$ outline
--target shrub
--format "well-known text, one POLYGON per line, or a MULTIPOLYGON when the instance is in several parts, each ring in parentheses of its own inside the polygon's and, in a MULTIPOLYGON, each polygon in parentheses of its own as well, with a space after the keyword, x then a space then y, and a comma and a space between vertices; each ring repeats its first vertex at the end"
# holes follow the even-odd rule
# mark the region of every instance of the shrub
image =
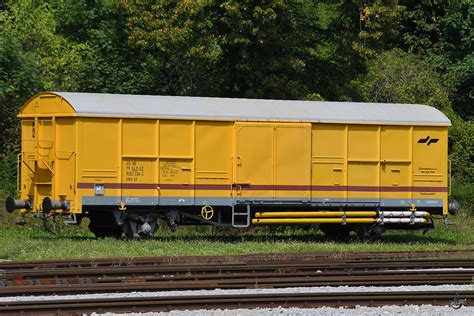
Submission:
POLYGON ((17 159, 15 151, 9 151, 2 157, 0 157, 0 196, 12 195, 16 195, 17 177, 17 159))

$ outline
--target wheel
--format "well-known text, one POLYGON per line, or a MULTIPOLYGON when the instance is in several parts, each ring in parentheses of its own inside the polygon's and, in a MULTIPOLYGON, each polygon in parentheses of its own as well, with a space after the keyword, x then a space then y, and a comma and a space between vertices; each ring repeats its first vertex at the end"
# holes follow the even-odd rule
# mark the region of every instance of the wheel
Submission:
POLYGON ((360 241, 365 241, 369 238, 369 234, 370 226, 366 224, 356 224, 355 226, 354 224, 354 229, 360 241))
POLYGON ((132 224, 130 219, 128 218, 123 219, 122 230, 125 235, 127 239, 132 239, 135 237, 131 226, 132 224))
POLYGON ((376 224, 371 226, 372 225, 362 224, 357 224, 359 225, 354 225, 354 229, 360 241, 365 241, 374 242, 380 240, 382 235, 384 231, 384 227, 376 224))
POLYGON ((123 232, 128 239, 144 239, 151 238, 158 228, 156 220, 146 221, 142 221, 128 217, 123 220, 124 221, 121 228, 123 232))
POLYGON ((328 239, 338 241, 347 241, 351 230, 348 226, 344 225, 332 224, 320 224, 319 229, 325 234, 328 239))
POLYGON ((384 226, 376 224, 369 228, 369 237, 371 241, 376 241, 380 240, 385 230, 384 226))
POLYGON ((110 212, 96 212, 89 215, 90 219, 89 230, 98 238, 112 237, 116 238, 120 238, 122 235, 122 230, 120 226, 116 224, 115 220, 113 216, 110 212))

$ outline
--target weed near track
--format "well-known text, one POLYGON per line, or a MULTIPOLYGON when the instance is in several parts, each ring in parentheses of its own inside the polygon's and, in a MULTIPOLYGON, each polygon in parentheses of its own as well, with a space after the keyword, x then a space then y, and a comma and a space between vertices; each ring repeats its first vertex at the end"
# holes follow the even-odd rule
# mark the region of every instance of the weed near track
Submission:
POLYGON ((2 225, 0 232, 0 258, 16 260, 117 257, 197 255, 221 255, 265 253, 334 251, 406 251, 474 249, 474 218, 461 214, 455 218, 457 225, 446 226, 438 219, 435 224, 437 228, 424 234, 419 231, 388 231, 379 242, 359 242, 354 234, 348 243, 340 243, 328 241, 317 228, 311 228, 306 230, 299 228, 264 228, 245 230, 214 229, 210 227, 184 227, 175 233, 162 228, 152 239, 131 241, 123 239, 117 240, 112 238, 96 239, 87 229, 87 219, 78 227, 64 227, 56 236, 42 230, 39 223, 32 222, 27 226, 19 227, 2 225))

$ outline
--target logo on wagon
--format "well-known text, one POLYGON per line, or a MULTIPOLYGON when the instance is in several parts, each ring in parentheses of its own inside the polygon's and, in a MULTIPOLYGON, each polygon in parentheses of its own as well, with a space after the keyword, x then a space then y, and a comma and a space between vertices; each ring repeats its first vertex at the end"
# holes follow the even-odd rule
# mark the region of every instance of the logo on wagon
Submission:
POLYGON ((437 143, 439 140, 438 138, 430 138, 430 136, 425 137, 427 138, 420 138, 418 141, 418 143, 424 144, 428 144, 426 145, 428 146, 433 143, 437 143))

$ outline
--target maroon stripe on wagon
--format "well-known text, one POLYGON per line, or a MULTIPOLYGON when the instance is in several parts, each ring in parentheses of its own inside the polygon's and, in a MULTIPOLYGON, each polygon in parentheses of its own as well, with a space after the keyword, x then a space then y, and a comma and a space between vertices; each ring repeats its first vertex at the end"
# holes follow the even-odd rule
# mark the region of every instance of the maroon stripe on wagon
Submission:
MULTIPOLYGON (((271 190, 284 191, 344 191, 367 192, 448 192, 448 187, 423 187, 401 186, 318 186, 296 185, 254 185, 244 184, 240 185, 220 184, 173 184, 121 183, 99 183, 110 189, 157 189, 159 188, 165 190, 224 190, 237 189, 255 191, 271 190)), ((77 186, 80 189, 94 189, 94 183, 78 183, 77 186)))
POLYGON ((86 189, 93 188, 94 186, 94 184, 90 183, 77 183, 77 188, 80 189, 86 189))
POLYGON ((158 185, 161 188, 159 189, 172 190, 195 190, 195 185, 191 184, 162 184, 158 185))
POLYGON ((122 189, 157 189, 157 185, 156 184, 138 183, 123 183, 122 185, 122 189))
POLYGON ((242 186, 242 189, 255 190, 272 190, 291 191, 310 191, 312 187, 311 186, 301 185, 252 185, 248 186, 242 186))
POLYGON ((311 186, 311 190, 314 191, 347 191, 348 187, 346 186, 311 186))
POLYGON ((78 183, 77 186, 80 189, 93 189, 95 184, 100 184, 104 185, 104 187, 111 189, 156 189, 157 185, 156 184, 136 183, 87 183, 78 183))

